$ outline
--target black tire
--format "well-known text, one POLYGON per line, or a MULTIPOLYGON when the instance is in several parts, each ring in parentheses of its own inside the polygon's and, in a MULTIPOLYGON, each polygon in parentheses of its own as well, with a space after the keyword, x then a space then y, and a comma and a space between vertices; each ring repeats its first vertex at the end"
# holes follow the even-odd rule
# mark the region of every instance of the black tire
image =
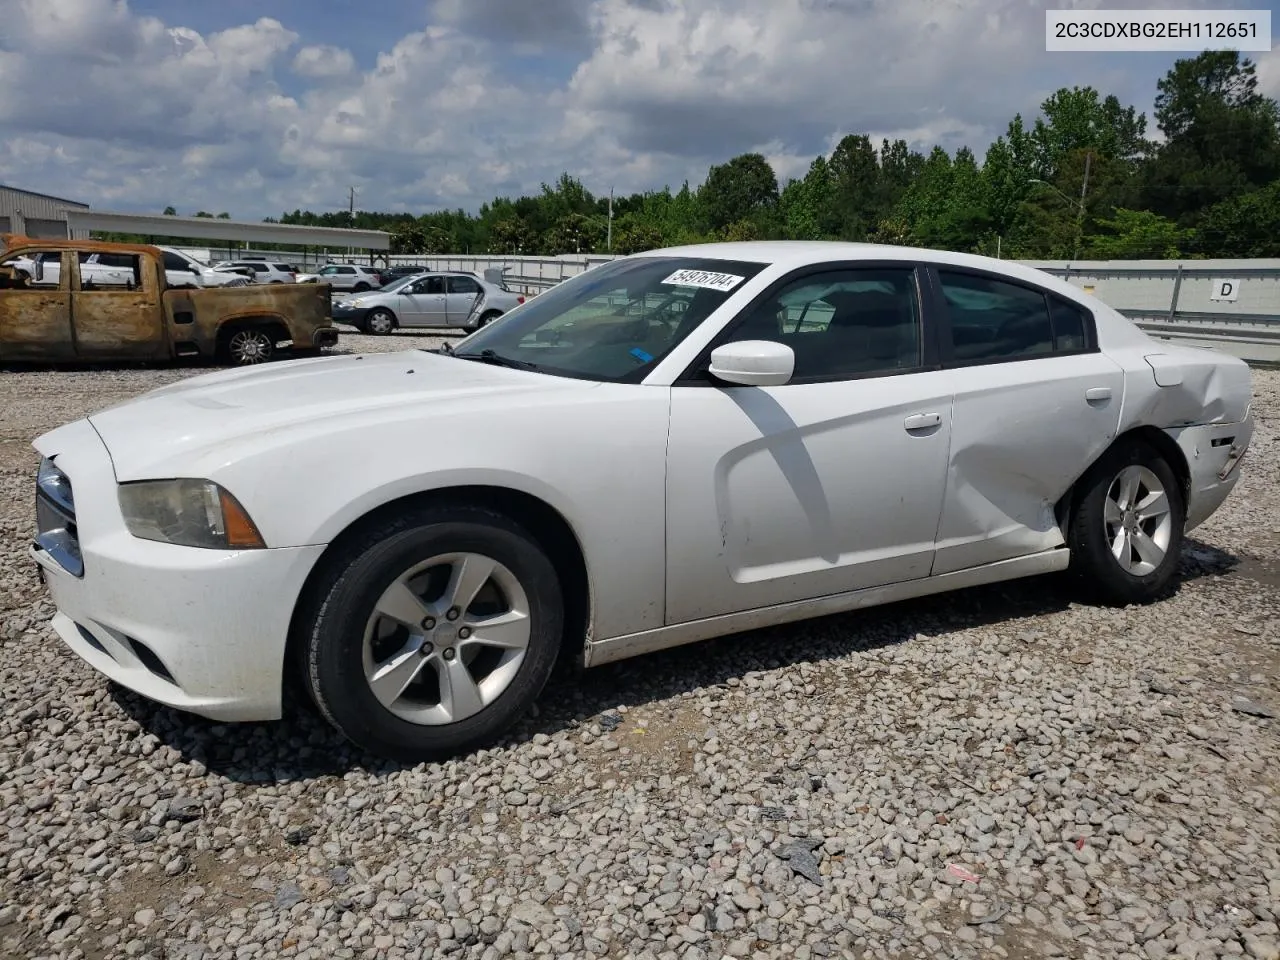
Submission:
POLYGON ((556 570, 540 546, 520 525, 504 515, 481 507, 457 505, 416 508, 370 527, 338 550, 318 578, 309 607, 300 611, 302 671, 304 682, 321 714, 350 741, 375 754, 403 762, 415 763, 445 758, 486 746, 510 729, 539 697, 557 662, 564 626, 564 602, 556 570), (365 628, 383 591, 408 569, 442 553, 476 552, 497 561, 515 575, 529 602, 530 635, 524 658, 506 688, 479 712, 456 722, 429 725, 410 722, 391 712, 374 695, 364 673, 365 628))
POLYGON ((1140 441, 1122 443, 1106 452, 1086 473, 1077 484, 1078 494, 1068 530, 1068 542, 1071 552, 1071 571, 1093 597, 1105 603, 1119 605, 1147 603, 1160 597, 1169 586, 1178 569, 1183 541, 1186 512, 1184 488, 1172 467, 1149 445, 1140 441), (1113 552, 1106 523, 1107 498, 1123 472, 1130 467, 1144 468, 1152 473, 1166 494, 1171 524, 1162 560, 1148 572, 1137 573, 1126 570, 1113 552))
POLYGON ((372 287, 366 282, 357 282, 353 288, 353 292, 368 292, 372 287))
POLYGON ((478 329, 482 328, 503 315, 501 311, 491 310, 482 314, 478 319, 475 328, 478 329))
POLYGON ((388 309, 379 307, 371 310, 364 316, 361 326, 366 333, 377 335, 386 335, 392 333, 398 325, 398 321, 394 313, 388 309), (374 328, 381 325, 382 319, 390 323, 385 329, 380 330, 374 328))
POLYGON ((237 366, 246 366, 270 361, 275 353, 276 331, 266 325, 232 327, 223 333, 220 354, 224 362, 237 366))

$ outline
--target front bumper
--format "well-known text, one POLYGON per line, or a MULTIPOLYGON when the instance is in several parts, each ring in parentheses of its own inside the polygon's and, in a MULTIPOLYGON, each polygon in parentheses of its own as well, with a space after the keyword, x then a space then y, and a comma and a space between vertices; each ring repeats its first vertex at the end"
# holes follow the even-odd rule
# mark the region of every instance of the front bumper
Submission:
POLYGON ((1182 451, 1190 471, 1185 530, 1189 531, 1200 525, 1218 510, 1238 481, 1240 474, 1240 462, 1246 453, 1254 433, 1254 420, 1250 409, 1243 420, 1237 422, 1202 425, 1166 430, 1182 451))
POLYGON ((127 531, 119 509, 114 472, 105 446, 87 421, 78 421, 41 438, 39 452, 51 457, 71 481, 84 575, 76 577, 36 544, 31 550, 58 611, 51 624, 62 641, 95 669, 124 686, 160 703, 222 721, 266 720, 280 718, 285 646, 292 612, 306 576, 324 549, 319 546, 237 551, 204 550, 137 539, 127 531))

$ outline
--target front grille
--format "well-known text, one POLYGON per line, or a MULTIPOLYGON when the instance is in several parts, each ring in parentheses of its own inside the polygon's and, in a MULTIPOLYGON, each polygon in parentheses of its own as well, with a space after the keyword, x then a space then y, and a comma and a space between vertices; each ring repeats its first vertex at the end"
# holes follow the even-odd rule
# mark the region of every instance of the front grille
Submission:
POLYGON ((41 462, 37 479, 36 504, 36 546, 46 552, 61 566, 75 577, 83 577, 84 569, 77 527, 74 500, 70 480, 49 458, 41 462))

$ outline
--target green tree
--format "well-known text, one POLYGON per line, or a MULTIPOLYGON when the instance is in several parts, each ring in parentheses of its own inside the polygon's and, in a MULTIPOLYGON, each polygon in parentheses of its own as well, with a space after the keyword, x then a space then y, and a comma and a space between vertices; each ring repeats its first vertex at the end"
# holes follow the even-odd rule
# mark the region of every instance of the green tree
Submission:
POLYGON ((163 215, 168 216, 176 216, 177 214, 176 208, 172 206, 166 206, 163 211, 163 215))
POLYGON ((613 253, 627 255, 659 248, 664 245, 663 236, 660 228, 634 214, 630 214, 615 221, 615 233, 613 247, 613 253))
POLYGON ((489 251, 493 253, 508 254, 529 254, 533 252, 535 244, 535 236, 532 230, 524 220, 516 216, 509 216, 494 223, 489 232, 489 251))
POLYGON ((735 157, 724 164, 711 167, 707 179, 699 192, 699 197, 710 227, 718 231, 736 222, 770 215, 775 209, 779 199, 779 190, 775 173, 765 157, 757 152, 735 157))
POLYGON ((1199 252, 1209 256, 1250 258, 1269 257, 1280 257, 1280 180, 1257 191, 1225 201, 1206 210, 1200 220, 1197 232, 1199 252))
POLYGON ((1112 217, 1099 220, 1097 225, 1103 232, 1087 236, 1084 243, 1084 256, 1099 259, 1171 259, 1182 257, 1194 236, 1194 231, 1177 227, 1175 222, 1151 212, 1120 208, 1115 210, 1112 217))
POLYGON ((829 165, 825 157, 819 155, 812 163, 805 177, 801 180, 791 180, 782 192, 779 207, 784 234, 789 239, 805 240, 824 239, 831 236, 827 228, 832 221, 834 198, 834 186, 829 165))
POLYGON ((1022 206, 1032 189, 1032 181, 1035 177, 1035 146, 1029 132, 1024 129, 1021 115, 1017 115, 1009 125, 1005 135, 1000 137, 988 148, 982 167, 983 190, 991 227, 997 237, 1005 237, 1014 232, 1019 220, 1022 206))
POLYGON ((584 214, 570 213, 559 218, 543 237, 542 246, 550 254, 583 253, 593 253, 603 240, 603 231, 601 225, 594 219, 584 214))
POLYGON ((832 187, 831 217, 820 222, 821 230, 847 240, 863 240, 879 216, 879 182, 880 170, 875 151, 866 135, 848 135, 843 138, 832 153, 829 163, 832 187))
POLYGON ((1166 140, 1144 172, 1144 206, 1187 226, 1195 224, 1203 212, 1213 205, 1268 184, 1280 176, 1280 133, 1277 126, 1278 111, 1275 101, 1258 93, 1255 63, 1232 51, 1206 51, 1191 59, 1179 60, 1159 83, 1154 115, 1166 140))
POLYGON ((762 239, 761 232, 758 225, 753 220, 745 219, 728 225, 718 232, 718 238, 728 242, 736 242, 753 241, 762 239))
POLYGON ((399 224, 391 234, 390 241, 391 253, 401 255, 420 255, 426 252, 425 232, 415 221, 399 224))
POLYGON ((1145 136, 1147 118, 1132 107, 1124 107, 1114 95, 1102 98, 1094 87, 1060 88, 1041 104, 1042 117, 1035 121, 1031 135, 1035 156, 1036 176, 1053 181, 1060 175, 1063 162, 1072 153, 1083 150, 1133 164, 1144 156, 1148 148, 1145 136))
POLYGON ((910 225, 904 218, 895 216, 886 218, 880 221, 868 237, 869 242, 881 244, 902 245, 913 245, 917 242, 911 231, 910 225))

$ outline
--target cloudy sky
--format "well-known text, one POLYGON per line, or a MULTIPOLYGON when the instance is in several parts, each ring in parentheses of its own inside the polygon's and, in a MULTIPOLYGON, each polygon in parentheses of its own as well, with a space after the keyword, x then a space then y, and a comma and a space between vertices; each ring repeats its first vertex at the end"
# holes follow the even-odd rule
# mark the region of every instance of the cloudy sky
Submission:
MULTIPOLYGON (((253 219, 297 208, 344 210, 350 185, 363 209, 415 211, 477 205, 496 196, 532 191, 567 169, 598 194, 701 182, 709 165, 750 149, 765 153, 785 182, 847 132, 906 138, 918 147, 971 145, 980 153, 1017 111, 1032 117, 1042 99, 1059 86, 1090 83, 1150 113, 1156 82, 1178 55, 1045 53, 1045 7, 1179 7, 1187 3, 1017 0, 0 0, 0 182, 84 201, 99 209, 157 211, 170 203, 187 215, 201 208, 253 219)), ((1267 91, 1280 94, 1280 61, 1257 54, 1267 91)), ((1275 6, 1200 0, 1198 8, 1275 6)))

